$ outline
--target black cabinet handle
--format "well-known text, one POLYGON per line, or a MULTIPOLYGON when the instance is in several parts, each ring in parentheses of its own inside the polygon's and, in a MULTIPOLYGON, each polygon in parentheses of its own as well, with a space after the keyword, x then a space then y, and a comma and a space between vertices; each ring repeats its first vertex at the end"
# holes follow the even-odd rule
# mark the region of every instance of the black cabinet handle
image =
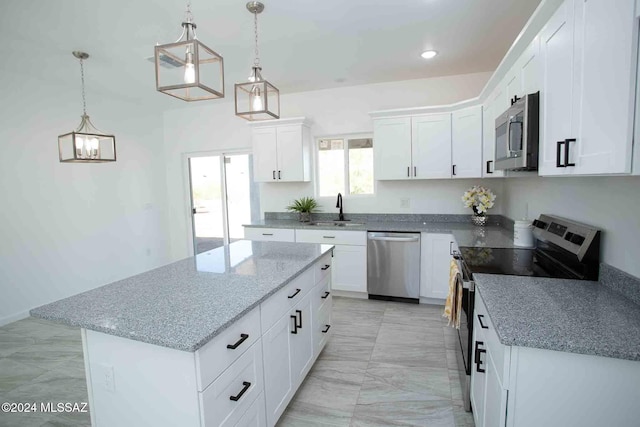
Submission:
POLYGON ((410 177, 410 166, 408 166, 407 169, 407 177, 410 177))
POLYGON ((273 173, 272 173, 274 181, 276 179, 275 172, 275 170, 273 170, 273 173))
POLYGON ((486 162, 486 173, 489 174, 493 174, 493 173, 490 166, 494 161, 492 160, 490 160, 486 162))
POLYGON ((417 175, 417 168, 418 167, 414 166, 414 177, 418 176, 417 175))
POLYGON ((452 165, 452 175, 455 176, 456 174, 456 165, 454 165, 456 164, 452 165))
POLYGON ((324 325, 327 327, 321 332, 323 333, 327 333, 329 330, 331 326, 332 325, 324 325))
POLYGON ((230 400, 234 401, 238 401, 250 387, 252 383, 244 381, 246 382, 243 382, 243 389, 235 396, 230 396, 230 400))
POLYGON ((575 163, 569 163, 569 148, 570 142, 574 142, 577 140, 575 139, 567 139, 564 141, 565 149, 564 147, 565 156, 564 163, 564 167, 571 167, 575 166, 575 163))
POLYGON ((235 343, 231 345, 232 344, 228 344, 226 348, 234 350, 239 346, 250 337, 249 336, 248 334, 240 334, 240 336, 241 338, 235 343))
POLYGON ((480 345, 484 345, 484 342, 479 341, 475 341, 475 353, 474 362, 476 365, 476 371, 480 373, 485 373, 485 369, 481 368, 482 361, 480 357, 481 353, 486 353, 486 349, 480 349, 479 347, 480 345))
POLYGON ((296 325, 296 328, 302 329, 302 311, 300 310, 296 310, 297 315, 299 315, 299 324, 296 325))
POLYGON ((325 291, 325 292, 324 296, 320 297, 323 299, 326 299, 330 294, 330 292, 329 291, 325 291))
POLYGON ((296 292, 295 292, 291 295, 288 296, 289 299, 291 299, 295 297, 301 290, 302 289, 296 288, 296 292))
POLYGON ((484 315, 478 315, 478 320, 482 329, 489 329, 489 327, 484 325, 482 320, 484 317, 484 315))
POLYGON ((282 171, 278 170, 278 179, 281 179, 281 172, 282 171))
POLYGON ((298 327, 297 320, 297 316, 295 315, 290 315, 290 318, 294 320, 294 330, 290 332, 293 334, 297 334, 298 327))
POLYGON ((322 268, 320 269, 324 271, 330 268, 330 265, 324 265, 324 267, 320 267, 322 268))
POLYGON ((556 154, 556 167, 567 167, 563 164, 561 164, 561 148, 565 143, 565 141, 557 141, 556 154))

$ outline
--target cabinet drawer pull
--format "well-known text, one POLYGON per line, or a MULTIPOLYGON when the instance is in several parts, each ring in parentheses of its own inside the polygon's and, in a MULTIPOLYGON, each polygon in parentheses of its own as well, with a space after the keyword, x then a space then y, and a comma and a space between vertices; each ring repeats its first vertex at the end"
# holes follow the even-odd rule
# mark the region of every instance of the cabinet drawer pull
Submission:
POLYGON ((576 163, 569 163, 569 148, 570 142, 574 142, 577 140, 575 139, 566 139, 564 143, 565 147, 564 148, 565 155, 564 162, 564 167, 574 167, 576 163))
POLYGON ((275 173, 275 169, 273 172, 273 176, 272 174, 274 181, 276 178, 275 173))
POLYGON ((327 333, 329 330, 331 326, 332 325, 324 325, 327 327, 321 332, 323 333, 327 333))
POLYGON ((325 291, 325 292, 324 296, 320 297, 323 299, 326 299, 330 294, 330 292, 329 291, 325 291))
POLYGON ((556 167, 560 168, 562 167, 566 167, 565 165, 561 163, 561 148, 564 143, 565 145, 565 141, 557 141, 556 154, 556 167))
POLYGON ((481 367, 482 363, 481 357, 480 357, 482 353, 486 353, 486 349, 480 349, 479 346, 484 345, 484 342, 479 341, 475 341, 475 351, 474 362, 476 365, 476 371, 479 373, 485 373, 486 370, 481 367))
POLYGON ((320 269, 324 271, 330 268, 330 265, 324 265, 324 267, 320 267, 322 268, 320 269))
POLYGON ((414 166, 414 177, 418 176, 417 175, 417 168, 418 167, 414 166))
POLYGON ((452 165, 452 175, 455 176, 456 174, 456 165, 454 165, 456 164, 452 165))
POLYGON ((230 396, 230 400, 234 401, 238 401, 250 387, 252 383, 244 381, 243 384, 243 389, 235 396, 230 396))
POLYGON ((410 177, 410 166, 408 166, 407 169, 407 177, 410 177))
POLYGON ((288 296, 289 299, 291 299, 295 297, 301 290, 302 289, 296 288, 296 292, 295 292, 291 295, 288 296))
POLYGON ((278 179, 281 179, 281 172, 282 171, 278 170, 278 179))
POLYGON ((330 239, 335 239, 335 236, 323 236, 323 238, 330 239))
POLYGON ((273 233, 262 233, 263 236, 273 236, 273 233))
POLYGON ((489 329, 489 327, 484 325, 483 321, 482 320, 484 317, 484 315, 478 315, 478 320, 482 329, 489 329))
POLYGON ((300 310, 296 310, 296 314, 299 315, 299 324, 296 324, 296 328, 302 329, 302 311, 300 310))
POLYGON ((493 174, 493 173, 490 166, 494 161, 492 160, 490 160, 486 162, 486 173, 489 174, 493 174))
POLYGON ((297 334, 298 332, 297 316, 295 315, 290 315, 290 318, 294 320, 294 330, 290 332, 293 334, 297 334))
POLYGON ((248 334, 240 334, 240 338, 241 337, 236 343, 227 345, 227 349, 231 349, 234 350, 239 346, 246 340, 250 337, 249 336, 248 334))

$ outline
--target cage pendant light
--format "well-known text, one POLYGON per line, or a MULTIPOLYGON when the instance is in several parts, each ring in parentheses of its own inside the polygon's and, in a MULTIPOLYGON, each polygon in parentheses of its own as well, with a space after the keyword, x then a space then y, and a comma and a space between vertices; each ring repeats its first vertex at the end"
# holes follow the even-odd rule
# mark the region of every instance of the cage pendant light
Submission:
POLYGON ((258 14, 264 10, 264 5, 257 1, 251 1, 246 4, 246 7, 254 16, 255 50, 255 58, 251 73, 246 83, 239 83, 235 84, 235 111, 236 115, 250 121, 255 121, 271 119, 278 119, 280 114, 279 91, 278 89, 262 77, 260 63, 258 47, 258 14))
POLYGON ((155 46, 155 62, 156 90, 186 101, 194 101, 211 99, 224 98, 224 70, 223 57, 199 41, 196 34, 196 25, 193 21, 190 5, 188 2, 185 20, 182 24, 182 33, 177 42, 155 46))
POLYGON ((116 161, 116 155, 115 136, 106 134, 100 131, 91 123, 90 118, 86 112, 86 102, 83 61, 90 57, 86 52, 74 51, 73 55, 79 59, 81 72, 83 108, 83 113, 79 127, 74 131, 59 136, 58 140, 59 158, 60 162, 90 163, 107 162, 111 162, 116 161))

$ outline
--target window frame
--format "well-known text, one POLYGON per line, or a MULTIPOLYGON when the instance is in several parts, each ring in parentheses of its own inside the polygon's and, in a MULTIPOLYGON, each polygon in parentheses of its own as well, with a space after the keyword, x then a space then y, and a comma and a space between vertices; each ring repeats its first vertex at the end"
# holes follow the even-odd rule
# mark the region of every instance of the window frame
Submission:
POLYGON ((313 151, 314 161, 314 192, 317 199, 329 200, 337 196, 320 196, 320 189, 319 147, 319 140, 330 139, 342 139, 345 143, 343 146, 343 152, 344 166, 343 171, 345 188, 341 193, 343 197, 354 198, 368 198, 375 197, 377 193, 377 186, 378 182, 375 178, 374 166, 375 162, 371 165, 373 176, 373 193, 367 194, 352 194, 350 191, 349 160, 348 139, 371 139, 373 144, 376 144, 373 140, 373 132, 359 132, 357 133, 346 133, 317 136, 314 139, 314 147, 313 151))

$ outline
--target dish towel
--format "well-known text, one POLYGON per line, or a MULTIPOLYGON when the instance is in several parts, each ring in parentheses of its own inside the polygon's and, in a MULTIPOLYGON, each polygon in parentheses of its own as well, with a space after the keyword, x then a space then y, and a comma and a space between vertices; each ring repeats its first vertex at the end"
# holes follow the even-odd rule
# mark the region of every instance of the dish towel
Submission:
POLYGON ((460 314, 462 307, 462 296, 463 290, 461 274, 456 260, 452 258, 450 265, 449 290, 448 297, 447 295, 443 317, 448 318, 448 325, 459 329, 460 325, 460 314))

